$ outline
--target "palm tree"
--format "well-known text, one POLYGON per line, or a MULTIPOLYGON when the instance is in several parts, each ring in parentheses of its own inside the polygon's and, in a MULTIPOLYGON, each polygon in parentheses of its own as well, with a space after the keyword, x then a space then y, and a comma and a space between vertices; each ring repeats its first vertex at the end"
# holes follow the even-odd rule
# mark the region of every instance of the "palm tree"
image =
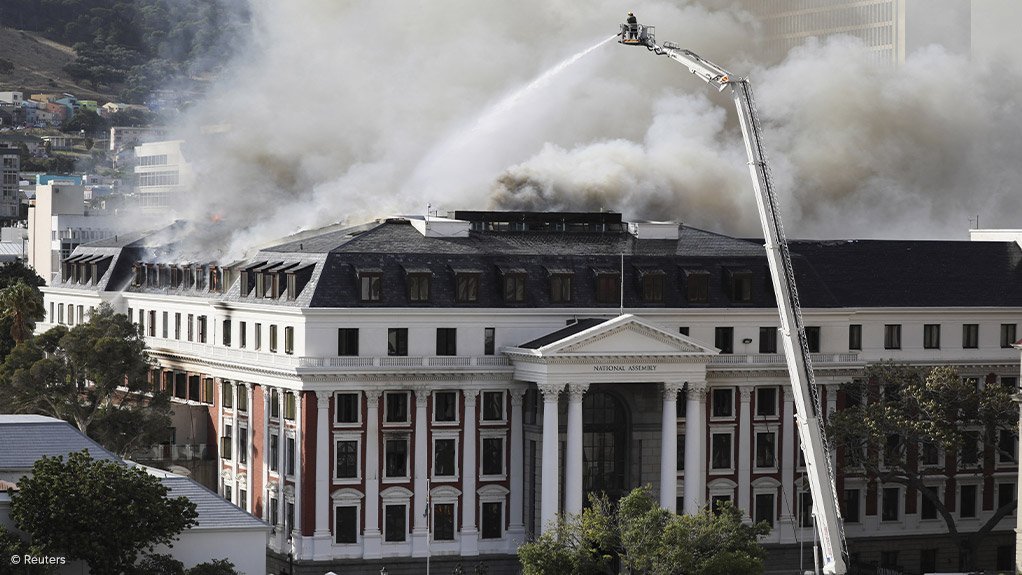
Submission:
POLYGON ((0 316, 11 319, 12 323, 10 334, 16 343, 22 342, 30 335, 35 322, 45 318, 45 312, 42 294, 39 290, 18 279, 8 287, 0 290, 0 316))

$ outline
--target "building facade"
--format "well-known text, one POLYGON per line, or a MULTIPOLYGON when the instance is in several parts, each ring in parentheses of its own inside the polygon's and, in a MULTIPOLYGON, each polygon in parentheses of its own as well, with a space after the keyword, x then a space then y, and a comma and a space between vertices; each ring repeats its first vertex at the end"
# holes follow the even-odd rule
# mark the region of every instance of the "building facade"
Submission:
MULTIPOLYGON (((618 496, 637 486, 650 485, 664 508, 689 513, 722 500, 732 500, 754 519, 774 526, 764 542, 777 549, 812 540, 811 519, 783 353, 779 353, 776 316, 763 245, 675 224, 623 222, 619 214, 456 212, 453 219, 391 218, 351 228, 324 228, 282 240, 239 263, 185 262, 175 257, 175 237, 189 233, 180 224, 152 235, 124 235, 81 246, 61 262, 60 277, 44 290, 48 316, 39 329, 85 321, 89 309, 105 301, 137 322, 160 367, 152 374, 191 415, 174 423, 183 429, 199 412, 210 433, 204 440, 218 463, 217 489, 225 498, 275 525, 269 549, 318 564, 431 556, 511 556, 519 543, 538 534, 557 513, 578 513, 591 492, 618 496)), ((1015 242, 853 241, 791 243, 822 407, 830 411, 846 405, 841 385, 857 377, 866 363, 888 359, 923 365, 951 365, 983 385, 1018 386, 1017 326, 1022 320, 1022 297, 1017 292, 1022 250, 1015 242), (935 347, 933 330, 946 334, 935 347)), ((948 547, 943 523, 924 514, 921 494, 856 473, 837 452, 838 484, 853 560, 917 569, 958 566, 957 551, 948 547)), ((941 481, 942 495, 963 529, 976 528, 1016 491, 1016 462, 998 459, 992 481, 954 473, 941 481)), ((984 540, 984 564, 1013 557, 1012 515, 984 540)))
POLYGON ((19 190, 20 176, 20 160, 19 149, 15 147, 6 147, 0 144, 0 221, 12 222, 19 219, 21 202, 19 190))
POLYGON ((143 213, 162 213, 174 206, 178 196, 191 177, 191 171, 183 151, 184 142, 179 140, 142 143, 135 147, 135 188, 139 207, 143 213))
POLYGON ((28 243, 27 250, 28 263, 48 284, 52 284, 58 277, 61 261, 67 258, 77 246, 100 239, 115 236, 120 221, 113 216, 91 214, 85 209, 84 186, 52 182, 36 186, 34 199, 30 201, 28 212, 28 243))

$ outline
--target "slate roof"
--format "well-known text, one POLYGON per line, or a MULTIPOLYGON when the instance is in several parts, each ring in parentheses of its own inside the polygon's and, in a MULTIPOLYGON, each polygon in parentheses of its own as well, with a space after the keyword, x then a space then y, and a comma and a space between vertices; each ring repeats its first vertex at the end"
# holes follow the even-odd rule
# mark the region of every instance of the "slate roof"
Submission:
POLYGON ((520 345, 519 347, 527 349, 538 349, 544 346, 561 340, 608 321, 606 319, 592 318, 584 318, 566 327, 520 345))
POLYGON ((156 469, 146 468, 150 473, 161 478, 161 482, 169 489, 171 497, 184 496, 196 505, 198 525, 191 529, 262 529, 269 530, 270 526, 266 523, 225 500, 218 495, 193 480, 156 469))
MULTIPOLYGON (((242 296, 238 280, 222 294, 188 293, 222 300, 293 307, 334 308, 537 308, 618 308, 620 301, 601 303, 595 300, 598 273, 623 274, 624 306, 631 308, 773 308, 775 304, 762 240, 741 239, 681 225, 678 240, 639 239, 617 226, 610 231, 484 231, 478 226, 465 237, 425 237, 404 218, 388 218, 356 226, 336 225, 295 234, 257 252, 242 268, 259 263, 311 268, 311 276, 296 298, 258 298, 251 292, 242 296), (751 301, 733 301, 726 288, 734 271, 752 273, 751 301), (551 302, 549 276, 555 273, 572 273, 572 302, 551 302), (501 283, 505 274, 525 272, 525 302, 506 302, 501 283), (687 278, 695 271, 709 277, 708 301, 701 303, 688 302, 685 291, 687 278), (360 302, 359 274, 371 271, 381 275, 382 294, 378 301, 360 302), (420 302, 409 300, 408 273, 428 273, 431 277, 429 301, 420 302), (468 272, 478 274, 478 299, 473 302, 457 302, 457 275, 468 272), (642 277, 652 271, 664 278, 663 302, 643 301, 642 277)), ((1012 242, 854 240, 850 241, 794 241, 790 244, 800 299, 804 308, 1022 306, 1022 290, 1014 289, 1022 279, 1022 248, 1012 242)), ((130 287, 131 263, 147 254, 169 252, 159 246, 159 238, 174 235, 163 231, 150 235, 127 235, 81 246, 75 253, 117 248, 120 254, 100 289, 168 292, 164 289, 130 287)), ((176 223, 169 230, 191 229, 185 224, 176 223)))
POLYGON ((36 461, 45 456, 64 456, 87 448, 94 459, 101 460, 121 461, 119 457, 104 449, 65 421, 37 415, 0 415, 0 470, 30 470, 36 461))

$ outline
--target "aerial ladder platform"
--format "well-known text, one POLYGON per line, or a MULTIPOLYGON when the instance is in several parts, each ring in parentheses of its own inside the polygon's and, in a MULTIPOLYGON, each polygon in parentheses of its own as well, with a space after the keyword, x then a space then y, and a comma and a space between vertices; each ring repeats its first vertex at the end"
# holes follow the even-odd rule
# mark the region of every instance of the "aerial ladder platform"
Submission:
POLYGON ((813 515, 822 553, 823 572, 828 575, 841 575, 847 572, 845 560, 847 553, 830 450, 824 428, 824 417, 814 376, 791 259, 764 151, 761 126, 758 120, 749 79, 736 77, 723 68, 672 42, 656 43, 654 27, 639 24, 630 16, 629 22, 621 25, 619 44, 641 46, 658 55, 664 55, 684 65, 695 75, 720 92, 730 90, 738 115, 764 237, 766 253, 779 315, 781 336, 796 409, 795 420, 804 456, 813 504, 813 515))

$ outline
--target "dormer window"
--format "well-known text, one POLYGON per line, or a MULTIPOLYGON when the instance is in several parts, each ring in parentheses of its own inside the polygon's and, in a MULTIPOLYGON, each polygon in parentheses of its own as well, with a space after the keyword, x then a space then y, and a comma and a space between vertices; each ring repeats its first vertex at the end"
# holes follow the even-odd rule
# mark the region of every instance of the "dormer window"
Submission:
POLYGON ((647 303, 663 303, 664 299, 665 273, 663 270, 655 269, 647 269, 640 272, 640 277, 643 301, 647 303))
POLYGON ((550 296, 551 303, 568 303, 572 301, 573 271, 566 268, 549 268, 548 266, 547 271, 549 276, 550 296))
POLYGON ((410 302, 426 302, 430 301, 431 274, 428 269, 406 269, 406 278, 408 290, 408 297, 410 302))
POLYGON ((362 302, 377 302, 381 300, 382 290, 382 270, 377 268, 368 268, 358 270, 359 295, 362 302))
POLYGON ((462 270, 454 269, 456 288, 456 301, 459 303, 473 303, 478 301, 478 294, 480 282, 481 271, 477 270, 462 270))
POLYGON ((619 303, 621 298, 620 285, 621 278, 619 270, 605 270, 599 269, 595 271, 596 290, 596 299, 598 303, 619 303))
POLYGON ((685 270, 684 274, 685 278, 685 292, 686 300, 690 303, 708 303, 709 287, 710 274, 704 270, 685 270))
POLYGON ((526 285, 526 281, 527 275, 525 270, 521 268, 501 268, 502 279, 503 297, 504 301, 508 303, 519 303, 525 301, 526 285))
POLYGON ((737 270, 727 269, 724 272, 724 286, 726 294, 732 302, 747 303, 752 301, 752 287, 753 275, 751 271, 746 269, 737 270))

